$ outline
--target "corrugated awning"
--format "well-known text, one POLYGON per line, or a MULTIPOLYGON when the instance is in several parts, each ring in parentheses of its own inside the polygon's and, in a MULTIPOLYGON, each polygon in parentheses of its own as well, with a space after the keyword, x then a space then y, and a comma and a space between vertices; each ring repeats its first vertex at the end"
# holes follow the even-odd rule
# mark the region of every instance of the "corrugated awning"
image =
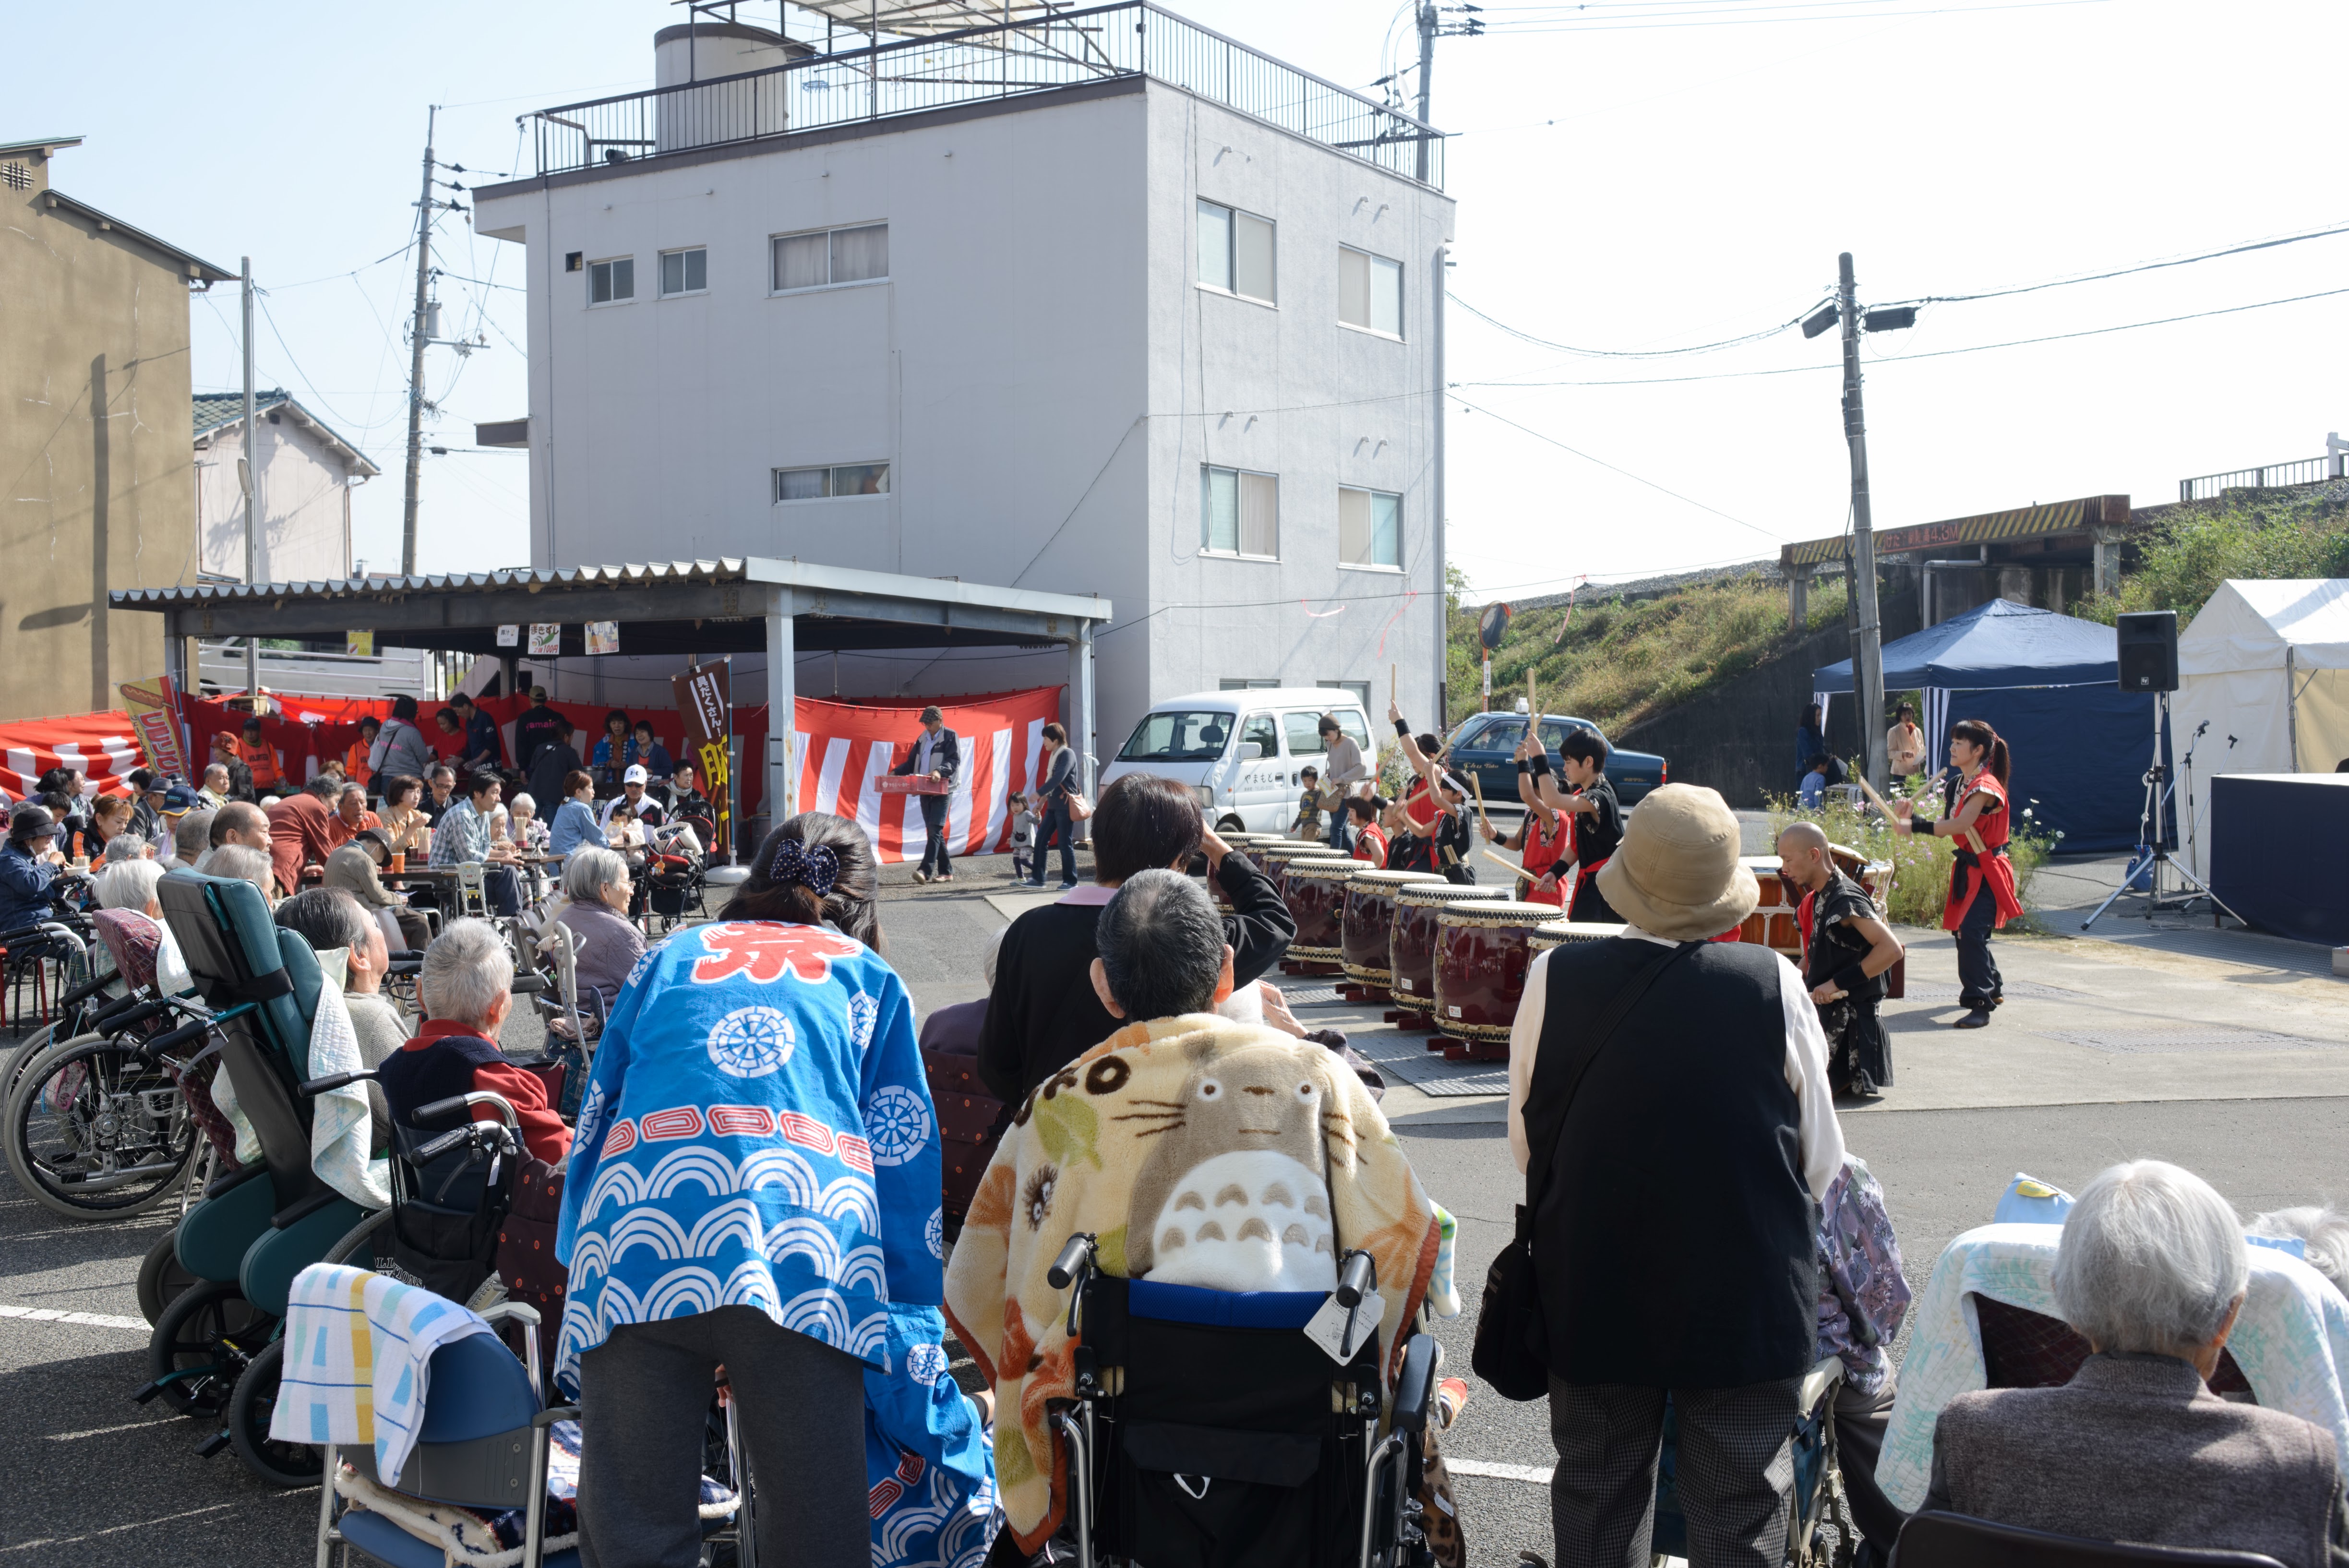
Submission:
MULTIPOLYGON (((1878 556, 1938 547, 1982 544, 2069 532, 2094 526, 2126 526, 2131 519, 2129 496, 2111 495, 2078 499, 1901 528, 1874 531, 1874 548, 1878 556)), ((1843 562, 1848 555, 1851 542, 1847 534, 1797 542, 1782 547, 1782 565, 1798 566, 1843 562)))

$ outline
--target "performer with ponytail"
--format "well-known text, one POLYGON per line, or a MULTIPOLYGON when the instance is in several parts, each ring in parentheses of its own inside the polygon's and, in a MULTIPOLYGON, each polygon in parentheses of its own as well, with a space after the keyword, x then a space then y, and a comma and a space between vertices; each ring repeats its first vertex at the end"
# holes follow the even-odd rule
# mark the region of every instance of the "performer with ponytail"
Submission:
POLYGON ((1986 721, 1970 718, 1952 727, 1949 758, 1960 774, 1951 813, 1920 829, 1911 819, 1909 801, 1894 802, 1895 830, 1955 838, 1957 844, 1942 926, 1956 934, 1961 1002, 1968 1011, 1954 1026, 1964 1029, 1987 1026, 1990 1011, 2002 1003, 2002 982, 1989 946, 1992 931, 2023 913, 2006 847, 2011 831, 2007 783, 2011 771, 2007 745, 1986 721))

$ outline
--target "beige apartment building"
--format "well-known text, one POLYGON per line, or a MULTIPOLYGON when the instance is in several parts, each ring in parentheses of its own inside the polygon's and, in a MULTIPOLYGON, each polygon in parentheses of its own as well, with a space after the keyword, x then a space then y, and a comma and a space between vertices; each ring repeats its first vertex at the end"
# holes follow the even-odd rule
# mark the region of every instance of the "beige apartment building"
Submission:
POLYGON ((0 720, 118 707, 118 684, 165 672, 160 618, 107 610, 109 589, 195 583, 200 568, 191 422, 189 293, 234 275, 53 188, 51 160, 78 137, 0 143, 0 720))

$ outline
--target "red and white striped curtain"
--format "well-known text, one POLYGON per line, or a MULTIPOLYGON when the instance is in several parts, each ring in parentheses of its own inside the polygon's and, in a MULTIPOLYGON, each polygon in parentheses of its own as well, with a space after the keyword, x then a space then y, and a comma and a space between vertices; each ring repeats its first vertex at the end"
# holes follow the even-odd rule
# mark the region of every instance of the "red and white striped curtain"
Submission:
POLYGON ((1012 693, 947 698, 866 699, 860 702, 796 699, 792 755, 798 772, 799 809, 838 815, 857 820, 884 862, 919 859, 926 838, 919 795, 884 795, 878 785, 922 736, 917 714, 934 700, 960 744, 961 769, 948 804, 949 849, 957 856, 1007 851, 1011 826, 1010 797, 1030 788, 1042 748, 1042 727, 1059 717, 1061 688, 1055 686, 1012 693))
POLYGON ((127 711, 116 709, 95 713, 12 721, 0 724, 0 784, 12 802, 28 798, 42 773, 62 766, 82 776, 81 794, 126 794, 126 775, 145 763, 127 711))

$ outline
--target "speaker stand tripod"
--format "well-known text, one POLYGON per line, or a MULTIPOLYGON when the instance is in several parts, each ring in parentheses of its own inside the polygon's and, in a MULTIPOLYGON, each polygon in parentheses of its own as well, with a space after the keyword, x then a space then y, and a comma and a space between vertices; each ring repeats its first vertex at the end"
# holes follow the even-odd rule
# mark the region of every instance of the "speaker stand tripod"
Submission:
POLYGON ((2085 932, 2125 895, 2136 891, 2139 881, 2145 882, 2146 917, 2163 911, 2184 911, 2201 899, 2208 899, 2217 912, 2222 912, 2247 927, 2249 923, 2228 906, 2191 870, 2170 854, 2167 823, 2174 788, 2164 755, 2169 709, 2168 692, 2156 693, 2152 763, 2144 776, 2145 802, 2140 818, 2140 843, 2119 885, 2080 926, 2085 932), (2182 885, 2177 892, 2164 892, 2164 868, 2182 885))

